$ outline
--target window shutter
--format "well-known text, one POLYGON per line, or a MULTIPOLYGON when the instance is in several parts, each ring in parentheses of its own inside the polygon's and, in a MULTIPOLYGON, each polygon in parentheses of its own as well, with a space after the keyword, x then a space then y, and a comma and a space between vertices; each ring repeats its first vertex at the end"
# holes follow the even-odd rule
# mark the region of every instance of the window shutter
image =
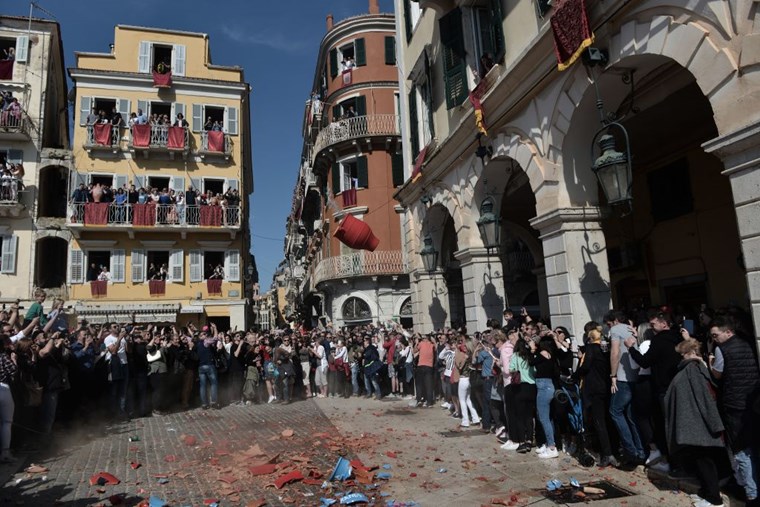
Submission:
POLYGON ((194 190, 202 191, 202 180, 199 178, 192 178, 191 176, 190 181, 191 185, 194 190))
POLYGON ((182 283, 184 278, 184 261, 183 250, 171 250, 169 261, 169 272, 170 280, 174 283, 182 283))
POLYGON ((172 176, 170 180, 170 189, 176 192, 181 192, 185 190, 184 185, 185 180, 184 176, 172 176))
POLYGON ((29 39, 28 35, 21 35, 16 38, 15 57, 15 61, 21 63, 26 63, 28 60, 29 43, 29 39))
POLYGON ((430 141, 435 135, 434 119, 433 98, 433 89, 432 85, 433 81, 432 74, 430 67, 430 62, 426 54, 424 59, 425 67, 425 74, 427 77, 424 85, 425 91, 425 97, 427 114, 428 130, 430 134, 430 141))
POLYGON ((225 122, 224 129, 226 133, 233 135, 238 135, 238 109, 234 107, 225 107, 225 114, 224 118, 225 122))
POLYGON ((125 267, 126 261, 125 250, 121 249, 116 249, 111 251, 111 278, 113 283, 125 283, 125 267))
POLYGON ((340 165, 337 163, 333 163, 331 172, 332 184, 332 190, 333 196, 337 196, 341 191, 341 184, 340 165))
POLYGON ((151 43, 146 41, 141 41, 139 45, 138 62, 138 73, 151 73, 151 43))
POLYGON ((356 158, 357 166, 357 188, 368 188, 368 162, 366 156, 361 156, 356 158))
POLYGON ((131 111, 130 106, 131 105, 130 100, 126 99, 117 99, 117 110, 122 116, 124 123, 128 123, 131 111))
POLYGON ((412 36, 413 30, 411 15, 411 0, 404 0, 403 4, 404 16, 405 34, 407 43, 409 42, 412 36))
POLYGON ((338 60, 337 49, 334 48, 330 50, 329 55, 330 74, 332 78, 336 77, 338 73, 338 60))
POLYGON ((394 152, 391 156, 392 174, 392 178, 393 186, 396 187, 403 185, 404 181, 404 170, 403 159, 402 155, 394 152))
POLYGON ((412 87, 412 91, 408 94, 408 105, 410 120, 409 124, 410 126, 410 143, 412 160, 416 159, 419 149, 419 139, 418 120, 416 94, 416 87, 412 87))
POLYGON ((2 256, 0 260, 0 273, 7 274, 14 274, 16 270, 17 236, 7 236, 2 238, 2 256))
POLYGON ((91 111, 91 105, 92 101, 91 97, 87 96, 81 96, 80 99, 80 121, 79 126, 85 126, 87 118, 91 111))
POLYGON ((395 42, 395 38, 392 36, 385 36, 385 61, 386 65, 396 65, 395 42))
POLYGON ((84 252, 81 250, 69 250, 69 283, 74 284, 79 284, 84 283, 84 252))
POLYGON ((144 250, 132 250, 131 255, 131 265, 132 283, 141 283, 145 281, 145 254, 144 250))
POLYGON ((232 282, 240 282, 240 261, 239 250, 229 250, 225 252, 225 264, 224 268, 225 272, 225 280, 232 282))
POLYGON ((192 104, 192 122, 191 126, 193 132, 201 132, 203 125, 203 108, 201 104, 192 104))
POLYGON ((443 58, 445 90, 447 109, 450 109, 462 103, 467 97, 468 91, 466 79, 466 69, 461 8, 456 8, 439 20, 443 58))
POLYGON ((124 187, 128 184, 128 175, 124 174, 117 174, 115 177, 115 189, 117 190, 124 187))
POLYGON ((239 190, 239 180, 237 179, 225 179, 225 191, 228 190, 232 189, 239 190))
POLYGON ((185 66, 186 60, 185 56, 186 50, 186 45, 175 44, 173 46, 171 67, 172 75, 181 76, 185 76, 185 66))
POLYGON ((358 116, 364 116, 367 114, 366 107, 366 97, 362 95, 355 97, 355 110, 358 116))
POLYGON ((503 32, 503 21, 502 0, 491 0, 489 12, 491 45, 493 50, 492 57, 494 62, 498 62, 503 58, 505 51, 505 44, 503 32))
POLYGON ((186 121, 185 109, 185 105, 182 103, 178 103, 174 102, 176 103, 172 103, 172 107, 173 115, 171 119, 172 123, 177 119, 177 115, 182 114, 183 117, 186 121))
POLYGON ((189 252, 190 258, 190 282, 199 282, 203 281, 203 255, 202 251, 198 250, 192 250, 189 252))
POLYGON ((138 175, 134 175, 134 179, 133 182, 137 190, 141 189, 140 188, 145 186, 145 177, 143 176, 138 175))
POLYGON ((366 66, 366 55, 365 38, 358 38, 354 41, 355 51, 355 60, 356 66, 366 66))

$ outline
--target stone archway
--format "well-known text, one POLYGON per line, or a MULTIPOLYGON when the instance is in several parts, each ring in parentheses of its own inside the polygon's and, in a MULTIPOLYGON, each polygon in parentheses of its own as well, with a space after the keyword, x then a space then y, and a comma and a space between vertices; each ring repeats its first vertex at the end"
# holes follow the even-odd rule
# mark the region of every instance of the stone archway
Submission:
POLYGON ((48 165, 40 169, 39 180, 38 217, 43 218, 66 218, 67 206, 69 171, 67 167, 62 165, 48 165))
POLYGON ((65 238, 55 235, 41 236, 36 240, 35 249, 35 257, 34 286, 45 289, 55 289, 64 290, 66 283, 67 265, 69 242, 65 238))

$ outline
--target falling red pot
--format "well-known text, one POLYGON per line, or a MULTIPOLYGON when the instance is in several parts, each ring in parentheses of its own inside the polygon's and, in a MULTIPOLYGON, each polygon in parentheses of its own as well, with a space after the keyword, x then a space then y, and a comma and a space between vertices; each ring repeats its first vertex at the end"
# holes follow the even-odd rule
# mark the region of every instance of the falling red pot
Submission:
POLYGON ((340 241, 351 248, 356 249, 361 249, 370 251, 374 251, 379 244, 379 240, 373 233, 368 224, 361 220, 356 219, 353 215, 348 214, 342 221, 334 236, 340 241))

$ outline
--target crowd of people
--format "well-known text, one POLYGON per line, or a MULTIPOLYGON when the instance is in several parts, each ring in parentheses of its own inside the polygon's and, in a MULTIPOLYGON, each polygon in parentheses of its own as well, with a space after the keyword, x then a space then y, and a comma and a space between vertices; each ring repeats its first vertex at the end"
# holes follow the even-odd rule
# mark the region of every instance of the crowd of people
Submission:
POLYGON ((56 299, 49 314, 43 311, 45 291, 37 291, 37 302, 23 315, 16 304, 1 313, 4 352, 0 356, 0 412, 2 423, 0 460, 10 459, 11 425, 48 436, 57 418, 63 425, 78 413, 102 412, 124 420, 192 408, 217 409, 223 404, 292 403, 295 399, 332 397, 401 398, 422 409, 440 406, 465 430, 490 433, 503 452, 534 453, 538 460, 552 460, 564 452, 588 466, 647 467, 665 473, 696 476, 702 486, 693 503, 700 507, 723 504, 718 480, 732 470, 748 501, 757 501, 757 436, 760 384, 756 348, 744 315, 734 310, 714 313, 704 307, 696 320, 674 315, 666 307, 631 316, 612 310, 601 323, 589 322, 577 338, 567 328, 506 310, 502 322, 491 320, 484 332, 447 329, 428 334, 413 333, 397 325, 267 331, 223 331, 214 326, 141 325, 132 321, 95 325, 82 320, 69 328, 62 301, 56 299))
POLYGON ((0 201, 12 201, 17 202, 19 197, 19 192, 24 190, 23 180, 25 173, 23 164, 19 162, 9 162, 5 154, 0 154, 0 201))

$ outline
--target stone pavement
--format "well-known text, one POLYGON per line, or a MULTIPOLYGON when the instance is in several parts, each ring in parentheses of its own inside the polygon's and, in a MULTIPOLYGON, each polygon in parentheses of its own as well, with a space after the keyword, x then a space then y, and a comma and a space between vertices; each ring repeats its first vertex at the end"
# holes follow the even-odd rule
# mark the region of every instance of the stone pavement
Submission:
POLYGON ((294 402, 290 405, 228 406, 219 411, 194 410, 113 425, 91 424, 77 430, 57 433, 58 450, 28 455, 23 466, 33 462, 48 468, 48 472, 31 474, 20 471, 7 479, 0 495, 0 505, 38 506, 61 505, 80 507, 108 504, 111 495, 121 495, 124 505, 137 505, 152 494, 165 500, 172 506, 201 506, 212 500, 220 500, 220 506, 289 505, 319 505, 319 497, 338 498, 337 492, 361 491, 382 506, 391 500, 429 505, 556 505, 538 494, 550 478, 566 481, 572 476, 582 482, 606 479, 636 495, 621 499, 596 501, 592 505, 607 506, 692 505, 685 494, 654 486, 641 469, 631 473, 610 469, 583 469, 567 456, 545 462, 532 455, 521 455, 500 450, 493 436, 482 434, 478 429, 458 430, 457 421, 440 409, 411 409, 406 400, 327 399, 294 402), (379 466, 378 471, 391 473, 390 481, 377 481, 377 487, 360 484, 337 484, 332 492, 319 488, 341 454, 360 459, 366 466, 379 466), (116 486, 89 486, 90 475, 102 471, 110 472, 122 481, 116 486), (301 471, 307 480, 276 488, 271 485, 277 477, 292 470, 301 471), (248 469, 271 460, 279 464, 273 474, 252 477, 248 469), (131 463, 140 463, 134 470, 131 463))

